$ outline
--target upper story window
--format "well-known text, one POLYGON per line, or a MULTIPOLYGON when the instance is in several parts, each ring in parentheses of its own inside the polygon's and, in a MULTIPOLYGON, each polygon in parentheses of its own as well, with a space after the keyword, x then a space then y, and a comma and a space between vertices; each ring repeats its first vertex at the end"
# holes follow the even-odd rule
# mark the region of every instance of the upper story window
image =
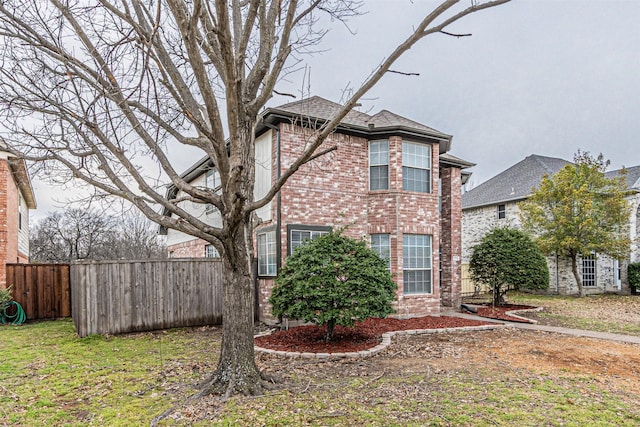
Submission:
POLYGON ((385 190, 389 188, 389 145, 388 141, 374 141, 369 143, 369 156, 370 190, 385 190))
POLYGON ((426 144, 420 144, 407 142, 403 142, 402 146, 403 182, 403 190, 421 192, 427 193, 431 192, 431 146, 426 144))
MULTIPOLYGON (((205 184, 207 188, 213 189, 221 187, 221 181, 219 173, 216 168, 211 170, 207 171, 205 184)), ((206 209, 206 214, 212 213, 216 208, 211 204, 207 204, 206 209)), ((216 194, 220 194, 220 191, 216 191, 216 194)))
POLYGON ((391 261, 390 234, 371 234, 371 249, 377 253, 386 263, 389 270, 391 267, 391 261))
POLYGON ((506 217, 506 206, 503 204, 501 204, 497 206, 497 213, 498 219, 505 219, 506 217))

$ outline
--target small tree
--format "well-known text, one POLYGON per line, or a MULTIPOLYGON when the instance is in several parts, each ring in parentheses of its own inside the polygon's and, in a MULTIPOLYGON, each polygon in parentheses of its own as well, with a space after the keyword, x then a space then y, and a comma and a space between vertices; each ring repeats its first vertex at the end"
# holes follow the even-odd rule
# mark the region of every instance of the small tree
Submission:
POLYGON ((318 238, 299 248, 290 256, 276 281, 270 300, 274 316, 300 319, 320 325, 326 324, 327 330, 326 341, 333 340, 334 325, 353 326, 355 322, 372 317, 384 317, 393 312, 392 304, 397 286, 393 281, 385 262, 361 240, 355 240, 343 235, 341 229, 318 238))
POLYGON ((517 229, 505 228, 495 228, 483 237, 480 243, 472 248, 472 254, 469 267, 471 275, 473 281, 489 285, 492 289, 494 294, 494 304, 502 304, 504 294, 509 290, 540 290, 548 288, 549 280, 549 272, 546 260, 532 239, 525 233, 517 229))
POLYGON ((629 285, 634 295, 640 287, 640 262, 635 262, 637 263, 632 263, 628 265, 628 270, 627 268, 629 285))
POLYGON ((538 236, 536 241, 543 253, 570 257, 572 264, 572 269, 579 291, 580 296, 584 296, 582 281, 577 269, 577 260, 578 256, 600 253, 616 258, 622 258, 628 255, 630 241, 627 231, 630 212, 628 203, 625 197, 627 193, 625 180, 626 170, 614 178, 607 178, 604 173, 609 162, 604 160, 602 154, 595 158, 591 157, 588 152, 581 153, 579 150, 574 159, 575 164, 568 164, 552 176, 544 176, 539 186, 528 199, 520 204, 521 219, 525 228, 538 236))

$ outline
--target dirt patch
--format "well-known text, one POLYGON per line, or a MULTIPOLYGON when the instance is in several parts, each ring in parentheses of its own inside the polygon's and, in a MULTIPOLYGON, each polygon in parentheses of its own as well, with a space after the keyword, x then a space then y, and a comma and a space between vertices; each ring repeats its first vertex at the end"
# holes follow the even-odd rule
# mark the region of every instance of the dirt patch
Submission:
POLYGON ((300 326, 284 331, 279 331, 269 335, 257 337, 255 342, 259 347, 288 352, 335 353, 355 352, 370 349, 380 343, 382 335, 387 332, 396 331, 433 329, 454 328, 468 326, 476 326, 485 325, 491 323, 448 316, 428 316, 401 320, 392 318, 372 318, 358 323, 352 328, 337 326, 334 331, 334 339, 330 342, 325 342, 326 327, 313 325, 300 326))
MULTIPOLYGON (((493 393, 492 398, 507 398, 495 391, 495 384, 512 384, 516 387, 542 382, 572 389, 577 386, 580 393, 600 400, 603 392, 613 394, 634 407, 640 403, 640 345, 629 344, 507 327, 492 330, 444 332, 436 334, 394 336, 389 347, 371 358, 321 359, 292 358, 263 353, 256 354, 256 363, 261 370, 279 380, 277 384, 278 391, 290 399, 304 399, 304 405, 318 405, 317 399, 337 393, 350 404, 375 407, 383 402, 415 402, 442 394, 448 396, 454 393, 461 402, 468 398, 452 385, 460 384, 466 387, 487 385, 487 393, 493 393)), ((210 396, 189 403, 177 410, 174 416, 182 420, 221 420, 225 413, 225 407, 218 397, 210 396)), ((268 413, 261 399, 238 397, 237 405, 250 413, 268 413)), ((410 418, 404 413, 401 423, 419 425, 423 418, 410 418)), ((312 425, 339 425, 316 420, 312 425)), ((336 405, 328 396, 325 405, 336 405)))
POLYGON ((294 370, 301 377, 343 375, 352 368, 360 371, 352 374, 366 377, 375 376, 385 372, 392 376, 403 376, 415 371, 447 372, 454 374, 462 370, 494 368, 509 370, 524 370, 547 375, 581 376, 590 375, 602 381, 623 385, 640 393, 640 346, 615 342, 507 327, 488 331, 452 332, 394 337, 390 346, 371 359, 340 359, 333 361, 319 362, 314 359, 293 359, 264 354, 260 354, 257 359, 260 366, 268 371, 280 372, 294 370))
POLYGON ((534 323, 528 320, 510 315, 507 313, 522 310, 529 310, 534 309, 537 307, 526 305, 505 304, 501 306, 494 306, 490 305, 484 306, 476 306, 478 316, 488 318, 508 321, 526 323, 534 323))

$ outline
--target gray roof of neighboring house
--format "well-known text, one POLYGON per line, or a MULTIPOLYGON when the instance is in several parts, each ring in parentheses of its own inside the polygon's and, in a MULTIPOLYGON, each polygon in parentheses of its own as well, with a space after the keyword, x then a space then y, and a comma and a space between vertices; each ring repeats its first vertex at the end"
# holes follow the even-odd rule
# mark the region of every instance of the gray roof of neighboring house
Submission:
MULTIPOLYGON (((627 172, 626 178, 626 182, 629 189, 634 189, 640 191, 640 165, 636 166, 625 168, 627 172)), ((620 168, 619 170, 610 171, 606 173, 607 178, 612 178, 616 176, 620 172, 620 168)))
POLYGON ((551 175, 559 170, 569 162, 563 159, 536 155, 531 155, 485 182, 464 193, 462 197, 462 209, 473 208, 510 201, 522 200, 531 194, 533 188, 537 186, 545 174, 551 175))

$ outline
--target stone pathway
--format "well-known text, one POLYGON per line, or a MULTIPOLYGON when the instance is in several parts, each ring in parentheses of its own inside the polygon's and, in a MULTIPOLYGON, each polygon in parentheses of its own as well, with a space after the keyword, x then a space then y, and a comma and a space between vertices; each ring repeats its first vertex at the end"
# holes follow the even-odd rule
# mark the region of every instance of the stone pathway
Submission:
POLYGON ((594 338, 621 342, 637 344, 640 344, 640 336, 636 336, 604 332, 600 332, 543 325, 527 323, 513 322, 492 319, 469 314, 451 311, 449 312, 442 313, 442 315, 471 319, 480 320, 501 324, 505 324, 514 327, 523 329, 534 330, 564 334, 576 336, 594 338))

